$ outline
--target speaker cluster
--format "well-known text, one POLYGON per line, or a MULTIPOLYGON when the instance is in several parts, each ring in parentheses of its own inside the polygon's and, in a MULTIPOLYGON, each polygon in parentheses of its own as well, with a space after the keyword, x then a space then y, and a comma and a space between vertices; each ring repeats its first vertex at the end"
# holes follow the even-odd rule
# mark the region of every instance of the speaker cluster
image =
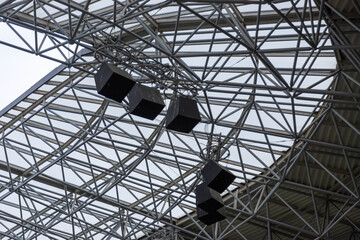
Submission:
POLYGON ((206 225, 210 225, 220 221, 226 218, 225 207, 222 198, 220 194, 234 181, 235 177, 232 173, 217 163, 213 160, 209 160, 201 171, 203 178, 204 182, 197 186, 195 192, 196 198, 197 218, 206 225))
MULTIPOLYGON (((140 84, 135 81, 130 74, 112 64, 106 63, 102 63, 99 70, 95 75, 95 80, 97 91, 101 95, 121 103, 125 97, 128 96, 129 104, 129 110, 131 114, 145 118, 153 121, 161 112, 165 106, 164 101, 158 89, 140 84)), ((171 102, 165 118, 166 122, 166 128, 172 130, 185 133, 189 133, 201 120, 200 113, 195 100, 188 97, 180 96, 171 102)))

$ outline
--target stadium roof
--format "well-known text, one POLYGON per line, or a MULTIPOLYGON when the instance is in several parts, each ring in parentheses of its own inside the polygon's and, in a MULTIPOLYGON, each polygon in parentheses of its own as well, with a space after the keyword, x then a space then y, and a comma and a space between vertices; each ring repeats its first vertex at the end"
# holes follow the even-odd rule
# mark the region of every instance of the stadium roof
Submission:
POLYGON ((0 43, 30 53, 55 61, 61 64, 0 112, 0 234, 3 239, 294 239, 359 239, 360 225, 360 75, 360 7, 356 0, 311 0, 283 1, 243 0, 226 1, 86 0, 8 0, 0 5, 1 24, 12 32, 14 36, 0 36, 0 43), (129 114, 128 99, 118 103, 97 93, 93 77, 102 62, 111 62, 128 72, 140 83, 160 89, 167 106, 154 121, 129 114), (226 205, 227 219, 208 227, 197 220, 194 189, 201 181, 200 171, 211 153, 220 152, 219 163, 236 175, 236 180, 222 195, 226 205), (175 94, 187 95, 195 99, 200 110, 201 122, 188 134, 165 129, 165 114, 175 94))

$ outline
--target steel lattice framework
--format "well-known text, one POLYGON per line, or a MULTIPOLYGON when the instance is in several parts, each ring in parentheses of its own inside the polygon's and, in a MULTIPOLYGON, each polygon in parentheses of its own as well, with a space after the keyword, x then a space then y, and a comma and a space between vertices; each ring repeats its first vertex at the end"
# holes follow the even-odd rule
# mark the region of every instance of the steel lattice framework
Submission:
POLYGON ((6 0, 0 3, 0 25, 12 31, 12 38, 0 34, 0 43, 59 62, 60 66, 51 72, 0 113, 0 239, 359 239, 360 223, 360 8, 357 0, 234 0, 228 1, 136 0, 6 0), (174 93, 194 96, 201 112, 201 121, 189 135, 164 128, 166 109, 153 121, 130 115, 127 101, 118 103, 97 94, 93 76, 103 61, 113 62, 130 73, 139 83, 160 88, 168 108, 174 93), (202 157, 209 148, 218 148, 222 156, 220 163, 236 175, 236 179, 223 195, 228 219, 207 227, 196 219, 194 187, 201 181, 199 171, 207 161, 202 157))

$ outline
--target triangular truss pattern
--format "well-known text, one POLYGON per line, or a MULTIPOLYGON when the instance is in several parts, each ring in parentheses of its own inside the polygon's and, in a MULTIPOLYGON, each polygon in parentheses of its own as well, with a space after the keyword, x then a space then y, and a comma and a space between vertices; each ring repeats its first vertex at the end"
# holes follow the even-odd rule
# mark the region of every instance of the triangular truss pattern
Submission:
POLYGON ((61 64, 0 113, 0 235, 2 239, 258 239, 359 239, 360 225, 360 27, 360 7, 357 1, 313 0, 270 1, 240 0, 223 1, 143 0, 116 1, 112 0, 7 0, 0 4, 0 27, 12 34, 0 37, 1 44, 56 61, 61 64), (102 61, 115 63, 142 84, 159 88, 167 106, 153 122, 130 114, 127 99, 119 103, 97 94, 94 77, 102 61), (207 227, 197 219, 194 189, 201 181, 200 170, 206 162, 203 157, 210 146, 219 146, 222 157, 219 164, 228 168, 237 178, 222 195, 226 207, 227 219, 207 227), (188 134, 165 129, 165 115, 175 93, 193 96, 200 110, 201 122, 188 134))

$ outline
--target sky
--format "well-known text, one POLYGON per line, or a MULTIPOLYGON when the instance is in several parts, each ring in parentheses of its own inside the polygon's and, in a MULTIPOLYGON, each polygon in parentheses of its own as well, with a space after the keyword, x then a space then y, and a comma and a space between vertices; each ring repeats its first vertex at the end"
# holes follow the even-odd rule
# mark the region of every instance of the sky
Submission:
MULTIPOLYGON (((4 45, 0 43, 0 85, 0 108, 1 110, 14 100, 53 69, 59 65, 59 63, 30 54, 4 45)), ((0 40, 5 39, 7 34, 10 34, 7 29, 2 27, 2 23, 0 23, 0 40)))

